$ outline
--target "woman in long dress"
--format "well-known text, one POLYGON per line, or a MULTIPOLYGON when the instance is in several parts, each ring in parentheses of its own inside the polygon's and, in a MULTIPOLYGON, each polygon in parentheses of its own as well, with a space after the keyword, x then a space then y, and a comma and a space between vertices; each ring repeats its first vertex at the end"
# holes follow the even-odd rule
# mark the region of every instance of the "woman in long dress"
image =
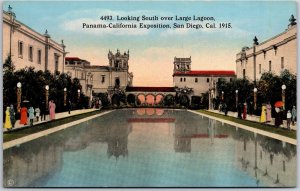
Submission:
POLYGON ((50 120, 54 120, 55 118, 55 110, 56 106, 54 102, 52 100, 49 104, 50 119, 50 120))
POLYGON ((266 121, 266 115, 267 109, 265 105, 262 105, 261 115, 260 120, 260 122, 265 123, 266 121))
POLYGON ((22 124, 26 125, 27 123, 28 118, 27 117, 27 109, 24 105, 20 110, 21 115, 20 120, 20 124, 22 124))
POLYGON ((10 118, 10 113, 9 109, 10 109, 8 106, 5 112, 5 121, 4 128, 9 129, 13 128, 12 127, 11 121, 10 118))
POLYGON ((271 118, 271 113, 272 107, 270 103, 269 102, 266 106, 266 122, 271 122, 272 116, 271 118))
POLYGON ((243 119, 246 119, 247 115, 247 105, 245 101, 243 109, 243 119))
POLYGON ((14 128, 16 120, 15 117, 15 113, 14 106, 11 104, 9 111, 10 111, 10 119, 12 124, 12 128, 14 128))

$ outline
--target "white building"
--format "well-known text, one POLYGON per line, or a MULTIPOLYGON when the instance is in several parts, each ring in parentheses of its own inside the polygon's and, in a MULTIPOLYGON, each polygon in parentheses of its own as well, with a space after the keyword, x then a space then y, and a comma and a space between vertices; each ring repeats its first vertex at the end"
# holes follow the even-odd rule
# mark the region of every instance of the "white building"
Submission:
POLYGON ((173 81, 174 86, 180 88, 192 88, 193 92, 193 95, 199 96, 203 93, 205 93, 215 86, 216 82, 221 78, 223 78, 229 81, 231 81, 236 77, 234 71, 220 70, 191 70, 191 57, 187 58, 176 58, 175 56, 174 60, 173 81))
POLYGON ((236 55, 236 68, 237 78, 246 78, 250 80, 250 81, 259 80, 261 76, 264 72, 271 72, 279 76, 282 70, 288 69, 291 73, 296 74, 297 68, 297 29, 296 20, 292 14, 290 19, 290 23, 285 31, 260 43, 256 37, 253 40, 254 42, 252 47, 244 47, 241 52, 236 55))
POLYGON ((73 78, 78 78, 82 86, 82 90, 85 95, 90 96, 94 93, 106 93, 113 94, 112 91, 118 89, 125 91, 127 86, 132 86, 133 74, 129 72, 129 67, 128 63, 129 57, 129 51, 121 54, 118 49, 116 54, 113 54, 110 50, 108 54, 109 64, 110 65, 104 66, 91 65, 88 61, 75 57, 67 57, 65 64, 65 72, 73 78))
POLYGON ((2 57, 3 63, 11 54, 12 61, 14 64, 16 70, 22 69, 26 67, 33 67, 37 70, 48 70, 52 73, 56 72, 54 71, 64 72, 64 61, 66 53, 65 50, 65 46, 63 42, 60 44, 52 40, 46 29, 45 34, 41 34, 32 29, 24 24, 17 20, 16 21, 16 16, 9 5, 9 11, 3 11, 3 38, 3 50, 2 57))

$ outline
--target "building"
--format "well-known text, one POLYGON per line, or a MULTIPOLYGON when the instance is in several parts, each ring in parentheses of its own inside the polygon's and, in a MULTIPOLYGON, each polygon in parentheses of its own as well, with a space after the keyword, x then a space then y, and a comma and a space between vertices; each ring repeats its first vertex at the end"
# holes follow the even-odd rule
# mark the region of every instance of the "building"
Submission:
POLYGON ((132 86, 133 74, 129 72, 129 67, 128 63, 129 57, 129 51, 121 54, 118 49, 116 54, 113 54, 110 50, 108 54, 109 65, 103 66, 91 65, 88 61, 75 57, 66 57, 65 66, 65 72, 73 78, 78 78, 82 86, 82 90, 85 95, 90 96, 94 93, 108 93, 112 96, 116 90, 120 90, 125 91, 127 86, 132 86))
POLYGON ((201 96, 202 93, 206 93, 208 91, 214 86, 215 86, 217 81, 221 78, 223 78, 229 81, 231 81, 236 77, 234 71, 226 70, 191 70, 191 57, 187 58, 176 58, 175 56, 174 60, 173 81, 174 86, 178 88, 188 88, 192 89, 192 94, 197 96, 201 96))
POLYGON ((3 47, 2 60, 5 61, 10 55, 13 62, 16 70, 22 69, 26 67, 33 67, 37 70, 48 70, 52 73, 55 73, 55 71, 64 72, 64 61, 66 53, 65 50, 65 46, 63 42, 59 43, 51 39, 51 38, 46 29, 45 34, 41 34, 32 29, 24 24, 17 20, 16 21, 16 16, 9 5, 8 11, 3 11, 3 38, 3 47))
POLYGON ((250 47, 243 47, 241 51, 236 56, 236 68, 237 78, 246 78, 251 81, 255 81, 260 79, 261 75, 265 72, 271 72, 278 75, 285 69, 289 70, 292 74, 296 74, 297 68, 297 29, 296 20, 293 15, 289 18, 290 23, 285 31, 260 43, 256 37, 253 40, 253 46, 249 48, 250 47))

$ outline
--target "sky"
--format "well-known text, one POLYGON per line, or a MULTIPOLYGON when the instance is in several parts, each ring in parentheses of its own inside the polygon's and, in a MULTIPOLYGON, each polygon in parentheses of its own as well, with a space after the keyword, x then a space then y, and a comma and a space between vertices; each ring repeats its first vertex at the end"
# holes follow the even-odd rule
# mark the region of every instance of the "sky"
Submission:
MULTIPOLYGON (((261 42, 284 31, 289 23, 289 19, 292 13, 297 19, 297 7, 295 2, 260 2, 204 1, 121 1, 94 1, 90 2, 52 1, 45 2, 31 1, 7 1, 2 4, 3 10, 7 10, 9 4, 12 7, 17 19, 41 34, 47 29, 52 39, 60 43, 63 38, 68 56, 77 57, 90 61, 92 65, 108 65, 107 55, 109 50, 116 52, 118 48, 121 53, 130 51, 129 69, 134 75, 133 86, 172 86, 173 62, 175 57, 192 57, 192 70, 235 70, 235 56, 245 46, 251 47, 255 35, 261 42), (232 28, 226 29, 174 29, 82 29, 82 23, 108 23, 99 17, 110 15, 114 18, 113 23, 120 22, 115 20, 116 16, 156 16, 160 17, 171 16, 199 16, 214 17, 216 25, 220 23, 231 23, 232 28)), ((149 24, 159 23, 171 24, 178 21, 140 21, 149 24)), ((190 21, 189 23, 197 24, 201 23, 197 21, 190 21)))

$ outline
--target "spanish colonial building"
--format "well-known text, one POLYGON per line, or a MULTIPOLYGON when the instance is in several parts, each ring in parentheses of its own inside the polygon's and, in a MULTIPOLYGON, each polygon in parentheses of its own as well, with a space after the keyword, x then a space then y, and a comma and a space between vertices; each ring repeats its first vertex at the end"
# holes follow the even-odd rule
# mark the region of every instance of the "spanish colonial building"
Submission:
POLYGON ((22 69, 26 67, 33 67, 37 70, 41 70, 43 71, 48 70, 52 73, 55 73, 55 71, 64 72, 64 62, 66 53, 65 50, 65 46, 63 42, 59 43, 51 39, 51 37, 46 29, 44 34, 41 34, 32 29, 16 19, 16 14, 13 12, 11 7, 9 5, 8 11, 3 11, 3 38, 3 45, 2 60, 5 61, 10 55, 13 62, 16 70, 22 69))
POLYGON ((65 72, 73 78, 78 78, 82 86, 82 90, 85 95, 90 96, 94 93, 106 93, 113 94, 115 90, 120 90, 125 91, 127 86, 132 86, 133 74, 129 72, 129 67, 128 63, 129 57, 129 51, 121 54, 118 49, 116 55, 109 51, 108 56, 109 64, 105 66, 91 65, 88 61, 75 57, 66 57, 65 66, 65 72))
POLYGON ((192 95, 201 96, 202 93, 205 93, 212 89, 216 86, 216 82, 221 78, 223 78, 227 80, 228 81, 232 81, 236 76, 235 77, 235 72, 230 70, 191 70, 191 57, 187 58, 177 58, 175 57, 173 62, 174 66, 173 75, 173 82, 175 87, 180 88, 187 88, 192 90, 192 95))
POLYGON ((253 47, 243 47, 241 51, 236 56, 236 68, 237 78, 246 78, 251 81, 255 81, 260 79, 261 75, 265 72, 270 72, 279 75, 285 69, 289 70, 292 74, 296 74, 297 68, 297 27, 296 20, 293 15, 289 20, 290 22, 287 29, 281 33, 264 41, 260 43, 256 36, 253 40, 253 47))

